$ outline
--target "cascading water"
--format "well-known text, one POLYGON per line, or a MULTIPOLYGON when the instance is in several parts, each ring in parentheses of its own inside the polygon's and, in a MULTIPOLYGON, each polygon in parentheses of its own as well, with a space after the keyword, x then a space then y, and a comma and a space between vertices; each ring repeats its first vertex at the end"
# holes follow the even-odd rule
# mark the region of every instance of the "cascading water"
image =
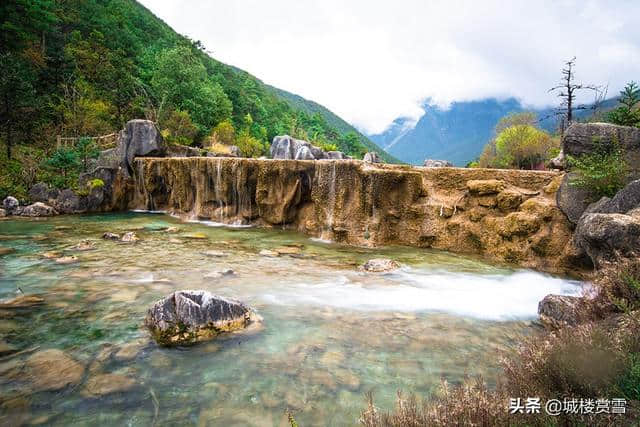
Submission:
MULTIPOLYGON (((336 160, 331 160, 330 172, 328 179, 328 196, 327 205, 325 211, 325 222, 321 236, 321 240, 331 240, 333 236, 334 214, 336 199, 336 160)), ((326 179, 323 172, 325 168, 321 166, 319 177, 321 182, 326 179)))
POLYGON ((216 178, 214 184, 215 196, 218 209, 219 222, 223 223, 225 218, 224 206, 224 202, 222 198, 222 184, 223 186, 222 177, 222 159, 216 159, 216 178))

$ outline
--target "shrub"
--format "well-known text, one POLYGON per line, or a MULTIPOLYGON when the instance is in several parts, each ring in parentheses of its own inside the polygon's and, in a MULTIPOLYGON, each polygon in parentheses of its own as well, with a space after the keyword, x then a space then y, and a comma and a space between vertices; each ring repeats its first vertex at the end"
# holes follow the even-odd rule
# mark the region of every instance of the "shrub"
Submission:
POLYGON ((517 124, 505 128, 500 131, 495 138, 486 145, 479 159, 479 165, 482 167, 505 168, 533 169, 550 158, 552 150, 559 145, 559 141, 551 136, 547 133, 531 125, 525 124, 517 124))
POLYGON ((247 157, 258 157, 262 155, 267 151, 267 147, 263 142, 249 134, 250 133, 246 131, 241 131, 238 135, 236 139, 236 144, 243 155, 247 157))
POLYGON ((607 264, 597 273, 596 280, 598 284, 598 291, 594 298, 589 301, 590 309, 592 317, 602 319, 614 313, 628 313, 640 309, 640 261, 633 259, 625 259, 613 264, 607 264))
POLYGON ((616 140, 614 140, 608 145, 600 141, 594 141, 594 148, 593 152, 578 157, 568 156, 568 163, 572 170, 577 172, 577 177, 571 180, 570 184, 590 191, 598 198, 604 196, 611 197, 617 193, 625 185, 628 172, 628 167, 621 150, 616 140))
POLYGON ((66 148, 60 148, 55 151, 51 157, 45 161, 45 167, 58 174, 50 176, 50 181, 56 188, 64 188, 73 187, 77 179, 77 171, 79 164, 77 153, 73 150, 66 148))

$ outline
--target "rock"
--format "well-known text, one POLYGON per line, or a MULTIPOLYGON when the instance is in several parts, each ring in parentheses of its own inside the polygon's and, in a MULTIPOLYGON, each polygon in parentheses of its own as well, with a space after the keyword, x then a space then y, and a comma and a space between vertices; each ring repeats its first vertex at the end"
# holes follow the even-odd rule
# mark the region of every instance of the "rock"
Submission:
POLYGON ((329 159, 334 160, 338 160, 349 159, 349 157, 343 153, 339 151, 330 151, 326 153, 326 158, 329 159))
POLYGON ((268 257, 277 257, 279 256, 278 252, 266 249, 264 249, 259 252, 260 257, 261 256, 268 257))
POLYGON ((95 248, 95 244, 93 241, 85 239, 70 248, 71 250, 78 251, 85 251, 94 250, 95 248))
POLYGON ((547 199, 543 198, 534 197, 527 200, 522 203, 519 207, 521 211, 533 214, 545 221, 547 221, 553 218, 554 212, 556 212, 556 208, 552 200, 547 199))
POLYGON ((286 160, 290 159, 303 160, 313 160, 325 158, 327 157, 323 150, 310 144, 309 142, 293 138, 288 135, 274 137, 271 145, 270 152, 271 158, 276 159, 281 159, 286 160))
POLYGON ((282 247, 274 248, 273 251, 280 255, 296 256, 301 254, 302 253, 302 249, 301 247, 293 246, 286 246, 282 247))
POLYGON ((15 249, 7 247, 0 247, 0 256, 2 256, 15 252, 15 249))
POLYGON ((581 217, 588 207, 590 203, 594 201, 594 195, 589 191, 583 188, 571 184, 572 180, 574 180, 576 175, 573 171, 565 175, 556 194, 556 201, 557 205, 567 218, 572 224, 577 224, 581 217))
POLYGON ((520 192, 515 190, 509 189, 505 189, 498 194, 496 198, 497 205, 501 210, 506 211, 513 210, 517 209, 522 202, 523 196, 520 192))
POLYGON ((37 202, 23 208, 20 214, 21 216, 36 217, 40 217, 53 216, 59 213, 53 208, 41 202, 37 202))
POLYGON ((201 151, 199 148, 182 145, 177 144, 167 145, 166 156, 169 157, 197 157, 201 156, 201 151))
POLYGON ((609 200, 603 200, 604 198, 597 202, 595 206, 590 205, 590 212, 599 213, 626 213, 640 206, 640 180, 634 180, 627 184, 624 188, 620 190, 609 200))
POLYGON ((153 121, 137 119, 128 122, 120 133, 118 140, 118 147, 123 167, 128 171, 129 175, 133 175, 133 160, 137 157, 163 157, 167 151, 167 147, 163 138, 159 130, 153 121))
POLYGON ((75 256, 66 256, 55 259, 55 261, 56 263, 65 265, 66 264, 70 264, 74 263, 78 261, 78 258, 75 256))
POLYGON ((223 332, 229 332, 245 328, 252 323, 261 321, 260 317, 251 309, 241 302, 214 295, 206 291, 200 290, 185 290, 175 292, 154 304, 149 310, 145 320, 146 326, 150 329, 153 336, 160 345, 172 346, 177 345, 187 345, 213 338, 223 332))
POLYGON ((3 218, 7 216, 7 211, 4 209, 0 208, 0 218, 3 218))
POLYGON ((212 279, 216 279, 224 277, 231 276, 235 275, 235 271, 232 269, 223 269, 225 270, 216 271, 205 275, 204 277, 207 278, 212 279))
POLYGON ((108 240, 120 240, 120 235, 113 233, 109 232, 105 232, 102 236, 103 239, 108 240))
POLYGON ((171 226, 164 230, 166 233, 174 233, 179 232, 179 228, 178 228, 174 226, 171 226))
POLYGON ((556 169, 563 170, 566 168, 566 157, 562 148, 557 156, 551 159, 549 164, 552 169, 556 169))
POLYGON ((19 202, 16 198, 11 196, 7 196, 3 201, 3 207, 5 211, 9 214, 13 214, 19 206, 19 202))
POLYGON ((469 180, 466 184, 469 191, 474 194, 480 195, 480 196, 500 193, 505 188, 505 184, 502 180, 490 179, 488 180, 469 180))
POLYGON ((596 267, 600 266, 603 261, 614 261, 619 257, 633 257, 640 254, 640 219, 629 215, 614 213, 610 214, 596 213, 590 213, 582 216, 577 226, 573 237, 575 245, 589 256, 596 267))
POLYGON ((541 321, 545 327, 552 329, 557 329, 569 325, 575 325, 581 322, 582 316, 581 309, 585 300, 581 297, 556 295, 550 294, 538 303, 538 312, 541 321))
POLYGON ((0 309, 25 308, 44 304, 44 299, 36 295, 21 295, 11 299, 0 300, 0 309))
POLYGON ((16 348, 2 340, 0 340, 0 356, 3 356, 7 354, 12 353, 16 351, 16 348))
POLYGON ((454 165, 450 162, 446 160, 425 159, 424 163, 424 167, 431 167, 429 168, 438 167, 454 167, 454 165))
POLYGON ((49 259, 59 258, 61 256, 61 252, 49 251, 48 252, 44 252, 42 255, 44 258, 49 259))
POLYGON ((393 260, 385 258, 379 258, 377 259, 371 259, 358 268, 362 271, 373 272, 389 272, 400 268, 400 264, 393 260))
POLYGON ((539 218, 535 215, 525 212, 513 212, 501 219, 501 225, 498 229, 498 233, 502 236, 508 238, 515 236, 527 236, 536 232, 540 227, 541 223, 539 218))
POLYGON ((119 374, 107 373, 105 374, 98 374, 90 377, 85 384, 84 388, 81 393, 84 397, 91 398, 101 397, 108 394, 124 392, 131 390, 138 384, 133 378, 119 374))
POLYGON ((228 255, 224 252, 216 250, 209 250, 202 253, 205 254, 203 255, 210 257, 224 257, 228 255))
POLYGON ((131 232, 127 232, 121 237, 120 241, 128 243, 137 242, 139 239, 135 232, 129 231, 131 232))
POLYGON ((147 343, 144 341, 136 341, 124 345, 113 355, 116 360, 121 361, 127 361, 135 359, 142 350, 146 347, 147 343))
POLYGON ((635 127, 621 126, 605 123, 574 123, 565 131, 562 142, 562 148, 565 155, 576 157, 593 152, 599 144, 610 145, 615 141, 624 154, 626 160, 631 169, 631 177, 640 179, 640 129, 635 127))
POLYGON ((26 376, 36 391, 46 391, 59 390, 66 387, 79 384, 83 377, 84 371, 84 367, 61 350, 55 349, 49 349, 36 352, 25 360, 25 364, 26 376))
POLYGON ((29 190, 29 197, 32 202, 48 202, 49 198, 49 189, 48 185, 42 182, 38 182, 29 190))
POLYGON ((52 204, 59 213, 75 213, 81 210, 81 201, 79 196, 73 191, 69 189, 64 189, 58 193, 57 199, 52 200, 52 204))
POLYGON ((382 163, 382 161, 378 153, 374 152, 368 152, 364 155, 363 160, 363 162, 368 163, 382 163))

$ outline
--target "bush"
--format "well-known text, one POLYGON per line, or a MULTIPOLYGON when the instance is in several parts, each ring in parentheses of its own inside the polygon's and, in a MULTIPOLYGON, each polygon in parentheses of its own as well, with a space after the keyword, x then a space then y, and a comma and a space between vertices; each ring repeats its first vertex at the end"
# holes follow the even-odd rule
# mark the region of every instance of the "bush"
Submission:
POLYGON ((238 135, 235 142, 239 149, 242 154, 247 157, 259 157, 263 155, 267 151, 267 147, 265 143, 256 138, 252 136, 246 131, 241 131, 238 135))
POLYGON ((531 125, 525 124, 517 124, 505 128, 500 131, 495 138, 486 145, 479 159, 479 165, 482 167, 505 168, 533 169, 550 158, 552 150, 559 145, 559 141, 551 136, 547 133, 531 125))
POLYGON ((570 184, 590 191, 598 198, 604 196, 611 197, 624 187, 627 179, 628 167, 618 143, 614 140, 609 146, 596 140, 593 152, 579 157, 568 156, 567 159, 569 165, 573 171, 577 172, 577 177, 572 180, 570 184))

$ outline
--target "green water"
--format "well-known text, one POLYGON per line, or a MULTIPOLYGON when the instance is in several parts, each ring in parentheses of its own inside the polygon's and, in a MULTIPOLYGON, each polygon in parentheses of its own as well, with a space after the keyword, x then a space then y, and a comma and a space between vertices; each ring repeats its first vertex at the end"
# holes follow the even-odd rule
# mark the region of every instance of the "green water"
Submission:
POLYGON ((0 222, 0 247, 16 249, 0 258, 0 299, 16 297, 18 288, 26 294, 39 294, 46 304, 22 310, 0 310, 0 341, 16 350, 37 349, 20 357, 0 359, 0 371, 23 368, 25 358, 45 349, 60 349, 86 367, 81 383, 55 391, 41 391, 23 378, 29 374, 0 378, 0 423, 7 425, 23 423, 54 425, 236 425, 285 426, 284 408, 290 408, 301 425, 355 425, 365 402, 364 393, 373 390, 378 406, 392 408, 397 389, 426 395, 436 389, 442 377, 456 383, 466 375, 482 375, 490 384, 498 377, 498 354, 513 347, 522 336, 536 331, 536 303, 547 293, 577 294, 579 283, 531 272, 491 266, 474 259, 441 252, 410 248, 361 249, 314 241, 302 235, 280 230, 214 227, 156 214, 128 213, 0 222), (264 319, 264 329, 248 334, 236 334, 188 348, 163 349, 151 342, 142 324, 147 309, 154 301, 178 289, 202 289, 241 300, 254 307, 264 319), (101 373, 119 373, 135 380, 135 388, 90 398, 82 391, 91 377, 101 373), (400 271, 385 275, 360 273, 356 267, 373 257, 390 257, 404 264, 400 271), (131 245, 100 239, 103 231, 122 233, 133 229, 142 240, 131 245), (288 245, 301 248, 296 256, 264 257, 258 252, 288 245), (42 255, 51 251, 79 257, 75 264, 61 265, 42 255), (124 360, 114 355, 92 362, 106 348, 114 354, 125 344, 135 350, 124 360), (76 252, 70 248, 85 238, 94 242, 95 250, 76 252), (169 226, 179 227, 178 233, 162 231, 169 226), (205 233, 205 239, 193 239, 193 233, 205 233), (234 275, 216 274, 230 268, 234 275))

